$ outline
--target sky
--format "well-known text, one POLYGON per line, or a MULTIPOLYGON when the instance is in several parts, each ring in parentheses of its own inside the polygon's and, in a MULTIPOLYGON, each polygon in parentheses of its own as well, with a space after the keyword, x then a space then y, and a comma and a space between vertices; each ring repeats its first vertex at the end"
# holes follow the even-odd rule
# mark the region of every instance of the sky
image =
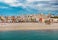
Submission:
POLYGON ((5 16, 13 16, 22 15, 33 14, 37 14, 41 13, 46 14, 50 13, 54 15, 58 15, 58 0, 0 0, 0 15, 5 16))

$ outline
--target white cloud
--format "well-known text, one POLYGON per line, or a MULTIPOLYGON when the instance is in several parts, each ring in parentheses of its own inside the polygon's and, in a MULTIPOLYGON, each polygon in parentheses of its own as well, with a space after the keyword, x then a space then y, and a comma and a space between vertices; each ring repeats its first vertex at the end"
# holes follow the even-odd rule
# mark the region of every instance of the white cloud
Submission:
POLYGON ((12 7, 16 7, 21 6, 24 8, 27 8, 25 7, 29 4, 28 3, 24 4, 25 3, 20 3, 20 0, 19 1, 17 0, 0 0, 0 2, 2 2, 7 4, 12 7))
MULTIPOLYGON (((37 9, 43 10, 41 9, 50 10, 54 10, 52 9, 57 10, 54 6, 51 5, 51 3, 54 3, 54 0, 26 0, 26 2, 25 3, 21 3, 20 0, 19 1, 17 0, 0 0, 0 2, 2 2, 6 3, 11 6, 16 7, 22 6, 23 8, 27 8, 27 6, 31 8, 35 9, 39 10, 37 9), (36 2, 37 1, 46 1, 44 2, 48 1, 47 2, 49 1, 49 4, 42 4, 44 3, 40 4, 39 3, 36 5, 30 3, 36 2), (46 8, 43 7, 46 6, 46 8)), ((56 7, 58 7, 57 5, 56 7)))
POLYGON ((18 1, 16 0, 1 0, 0 2, 3 2, 11 6, 13 5, 17 5, 18 1))
POLYGON ((6 3, 12 3, 16 2, 16 0, 2 0, 6 3))

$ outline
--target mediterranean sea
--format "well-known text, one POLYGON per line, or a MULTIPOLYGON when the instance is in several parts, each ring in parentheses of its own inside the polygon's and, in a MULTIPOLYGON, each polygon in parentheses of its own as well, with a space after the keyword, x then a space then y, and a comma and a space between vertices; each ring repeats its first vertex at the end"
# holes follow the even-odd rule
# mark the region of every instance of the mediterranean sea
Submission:
POLYGON ((0 31, 0 40, 58 40, 58 30, 18 30, 16 31, 0 31))

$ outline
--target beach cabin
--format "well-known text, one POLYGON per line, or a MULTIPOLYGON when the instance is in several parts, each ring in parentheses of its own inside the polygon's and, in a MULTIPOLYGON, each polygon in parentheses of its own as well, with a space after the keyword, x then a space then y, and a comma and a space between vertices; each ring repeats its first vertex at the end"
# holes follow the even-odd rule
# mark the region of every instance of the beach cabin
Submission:
POLYGON ((18 16, 17 15, 16 20, 17 23, 20 22, 21 18, 22 17, 18 16))
POLYGON ((12 23, 12 19, 11 16, 7 16, 6 19, 6 23, 12 23))
POLYGON ((58 16, 54 16, 50 18, 53 19, 53 23, 58 23, 58 16))
POLYGON ((19 22, 25 22, 25 17, 17 16, 16 19, 17 24, 19 22))
POLYGON ((47 16, 46 15, 42 13, 43 14, 39 14, 38 17, 38 19, 40 23, 44 23, 47 18, 47 16))
POLYGON ((11 16, 11 20, 13 24, 14 22, 15 24, 16 20, 15 16, 11 16))
POLYGON ((28 15, 26 19, 27 22, 31 22, 32 16, 28 15))

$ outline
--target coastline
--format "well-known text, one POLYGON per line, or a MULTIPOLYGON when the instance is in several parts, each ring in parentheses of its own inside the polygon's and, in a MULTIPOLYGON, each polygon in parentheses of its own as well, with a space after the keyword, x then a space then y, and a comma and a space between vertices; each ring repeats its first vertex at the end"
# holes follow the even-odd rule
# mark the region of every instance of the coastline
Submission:
POLYGON ((6 31, 19 30, 58 30, 58 23, 54 23, 49 25, 42 23, 0 23, 0 31, 6 31))

